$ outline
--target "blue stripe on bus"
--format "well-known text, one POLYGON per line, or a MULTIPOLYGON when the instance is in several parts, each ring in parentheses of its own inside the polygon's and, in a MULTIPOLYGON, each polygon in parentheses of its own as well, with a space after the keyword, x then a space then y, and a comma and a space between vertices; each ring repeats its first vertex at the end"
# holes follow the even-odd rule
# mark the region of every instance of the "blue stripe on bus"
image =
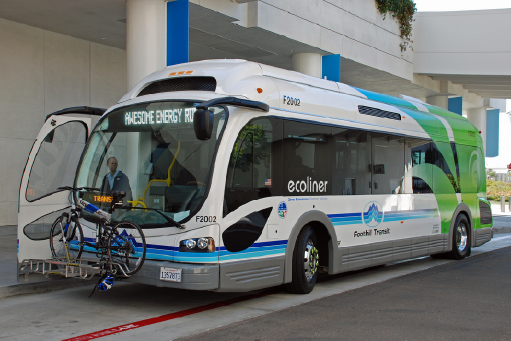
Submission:
MULTIPOLYGON (((438 217, 438 209, 420 209, 418 210, 392 211, 385 211, 383 215, 383 222, 399 221, 403 220, 418 219, 427 218, 438 217)), ((328 216, 334 226, 348 225, 357 224, 362 224, 362 212, 357 213, 335 214, 329 214, 328 216)))
POLYGON ((245 253, 233 253, 229 255, 225 255, 220 257, 221 261, 237 259, 245 259, 250 258, 261 257, 271 255, 283 254, 285 253, 285 249, 272 249, 270 250, 260 251, 245 253))

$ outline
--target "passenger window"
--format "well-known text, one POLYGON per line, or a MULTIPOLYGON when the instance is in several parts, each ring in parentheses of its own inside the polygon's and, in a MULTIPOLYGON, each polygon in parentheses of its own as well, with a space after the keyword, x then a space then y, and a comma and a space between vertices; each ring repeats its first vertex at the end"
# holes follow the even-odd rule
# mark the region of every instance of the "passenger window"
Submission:
POLYGON ((333 161, 332 194, 337 195, 354 195, 371 194, 371 173, 370 169, 371 159, 371 152, 370 133, 360 130, 340 128, 333 128, 333 161))
MULTIPOLYGON (((433 157, 431 149, 431 143, 422 139, 406 138, 405 153, 406 163, 405 167, 407 172, 411 172, 413 167, 423 164, 433 164, 433 157)), ((427 181, 432 185, 433 176, 432 169, 425 168, 421 169, 418 168, 413 171, 413 175, 406 177, 404 187, 404 193, 412 194, 433 193, 431 188, 427 181)))
POLYGON ((300 122, 288 121, 284 121, 284 153, 286 161, 286 166, 284 169, 284 191, 285 195, 293 196, 314 195, 328 195, 332 193, 332 150, 331 146, 333 143, 331 127, 300 122))
POLYGON ((372 180, 373 184, 372 189, 372 194, 397 194, 403 192, 403 182, 405 170, 404 167, 404 139, 403 137, 382 133, 372 133, 372 180))

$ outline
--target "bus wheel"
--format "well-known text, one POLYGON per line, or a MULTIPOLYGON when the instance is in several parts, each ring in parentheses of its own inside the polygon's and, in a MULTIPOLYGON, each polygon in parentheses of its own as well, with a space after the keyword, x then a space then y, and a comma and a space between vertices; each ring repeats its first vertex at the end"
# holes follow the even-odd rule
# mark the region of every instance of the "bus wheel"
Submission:
POLYGON ((318 239, 312 227, 310 226, 305 226, 299 234, 293 254, 292 267, 292 282, 287 285, 288 291, 298 294, 309 294, 313 289, 317 279, 319 266, 319 253, 317 248, 318 244, 318 239))
POLYGON ((452 243, 452 250, 450 254, 451 257, 458 260, 462 259, 470 255, 471 248, 470 245, 470 226, 467 218, 464 214, 460 214, 457 218, 454 227, 452 243))

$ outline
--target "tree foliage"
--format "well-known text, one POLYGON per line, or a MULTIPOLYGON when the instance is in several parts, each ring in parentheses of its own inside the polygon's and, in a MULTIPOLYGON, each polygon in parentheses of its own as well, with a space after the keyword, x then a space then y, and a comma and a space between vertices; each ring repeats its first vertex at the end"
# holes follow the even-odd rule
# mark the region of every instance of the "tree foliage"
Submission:
POLYGON ((409 45, 412 49, 412 39, 411 41, 413 16, 417 10, 414 1, 410 0, 375 0, 377 7, 378 11, 383 14, 385 20, 388 11, 392 16, 400 25, 400 32, 401 36, 404 40, 404 42, 400 44, 401 51, 405 51, 409 45))

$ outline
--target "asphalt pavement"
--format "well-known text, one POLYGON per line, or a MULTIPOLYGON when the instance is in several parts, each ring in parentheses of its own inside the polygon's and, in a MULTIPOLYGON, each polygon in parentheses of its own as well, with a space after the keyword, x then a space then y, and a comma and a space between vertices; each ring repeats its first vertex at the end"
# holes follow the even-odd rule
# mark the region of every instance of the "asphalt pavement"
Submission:
POLYGON ((511 246, 461 260, 356 289, 289 308, 180 339, 184 341, 201 340, 361 340, 511 340, 511 332, 511 246))

